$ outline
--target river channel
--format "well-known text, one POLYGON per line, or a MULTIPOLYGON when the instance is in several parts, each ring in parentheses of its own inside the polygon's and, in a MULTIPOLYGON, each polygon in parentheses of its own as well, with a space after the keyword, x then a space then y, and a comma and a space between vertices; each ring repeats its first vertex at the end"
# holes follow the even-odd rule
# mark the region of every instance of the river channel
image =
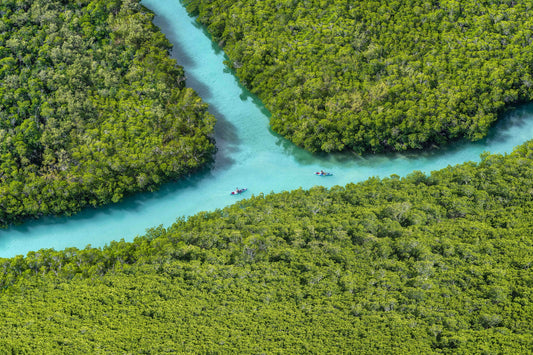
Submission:
POLYGON ((277 192, 322 185, 328 187, 361 181, 373 176, 385 177, 394 174, 403 176, 415 170, 428 172, 467 161, 479 161, 482 152, 501 153, 511 152, 513 147, 533 138, 533 105, 526 105, 514 110, 499 121, 486 139, 475 143, 459 143, 445 149, 405 154, 374 155, 361 157, 350 154, 314 155, 300 149, 271 131, 268 125, 269 113, 256 98, 252 96, 224 66, 225 55, 210 39, 204 29, 195 22, 177 0, 143 0, 142 4, 156 13, 155 22, 174 45, 172 54, 184 68, 187 76, 187 85, 193 88, 209 105, 210 111, 217 119, 215 134, 218 150, 213 167, 179 182, 166 184, 157 192, 139 194, 126 198, 122 202, 98 209, 87 209, 72 217, 47 217, 0 231, 0 257, 10 257, 43 248, 63 249, 69 247, 83 248, 89 245, 100 247, 113 240, 131 241, 135 236, 144 234, 147 228, 163 225, 168 226, 180 217, 224 207, 240 199, 263 193, 277 192), (322 169, 333 172, 334 176, 324 177, 315 176, 314 172, 322 169), (229 195, 237 187, 246 187, 249 191, 237 196, 229 195))

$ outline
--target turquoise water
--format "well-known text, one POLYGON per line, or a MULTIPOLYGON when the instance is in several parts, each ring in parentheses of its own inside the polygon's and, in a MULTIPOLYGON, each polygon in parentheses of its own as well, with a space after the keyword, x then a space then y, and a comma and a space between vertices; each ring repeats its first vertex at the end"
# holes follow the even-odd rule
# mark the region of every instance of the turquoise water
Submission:
POLYGON ((49 217, 0 231, 0 257, 10 257, 43 248, 63 249, 67 247, 103 246, 113 240, 123 239, 130 241, 137 235, 142 235, 147 228, 162 224, 168 226, 181 216, 189 216, 198 212, 220 208, 253 194, 276 192, 301 188, 307 189, 315 185, 332 186, 361 181, 372 176, 386 177, 392 174, 405 175, 414 170, 428 172, 467 161, 479 161, 479 155, 485 151, 496 153, 510 152, 516 146, 533 137, 533 105, 524 106, 514 111, 499 122, 487 139, 477 143, 457 144, 449 148, 430 152, 359 157, 350 154, 323 156, 312 155, 296 147, 268 129, 268 113, 261 104, 244 89, 223 65, 224 55, 176 0, 143 0, 143 4, 158 14, 154 21, 174 44, 173 54, 186 71, 188 85, 195 89, 210 106, 210 110, 218 119, 215 133, 218 149, 215 165, 211 170, 191 177, 183 182, 167 184, 155 193, 138 194, 119 203, 99 209, 88 209, 72 217, 49 217), (333 177, 319 177, 312 173, 322 169, 333 172, 333 177), (246 187, 249 191, 237 196, 229 195, 237 187, 246 187))

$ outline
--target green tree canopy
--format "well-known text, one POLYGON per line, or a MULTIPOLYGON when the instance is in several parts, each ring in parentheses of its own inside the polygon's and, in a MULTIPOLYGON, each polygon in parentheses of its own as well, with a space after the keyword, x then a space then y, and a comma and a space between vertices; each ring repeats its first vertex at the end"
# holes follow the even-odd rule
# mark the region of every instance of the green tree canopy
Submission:
POLYGON ((383 1, 311 0, 291 1, 263 0, 254 2, 219 0, 185 0, 187 7, 223 47, 230 59, 229 65, 244 84, 260 97, 272 114, 271 123, 272 128, 298 145, 312 151, 328 151, 353 150, 357 152, 376 152, 425 148, 463 138, 478 140, 486 135, 490 126, 505 107, 533 99, 532 72, 533 53, 529 50, 533 36, 533 18, 530 4, 526 2, 485 0, 451 1, 383 1))
POLYGON ((465 163, 426 175, 417 171, 403 178, 396 176, 327 189, 322 187, 256 196, 220 210, 200 213, 166 228, 154 228, 132 242, 113 242, 101 249, 40 250, 10 259, 0 259, 0 353, 131 353, 352 353, 356 348, 358 353, 484 353, 527 354, 533 345, 532 259, 533 251, 533 142, 529 142, 508 155, 485 155, 479 164, 465 163))
POLYGON ((72 213, 87 205, 95 206, 120 200, 124 195, 135 191, 156 189, 163 181, 179 178, 196 170, 212 160, 214 145, 211 136, 215 119, 207 112, 206 105, 191 89, 185 87, 184 71, 168 56, 171 45, 152 23, 153 15, 134 1, 25 1, 5 0, 0 5, 0 200, 0 227, 25 218, 49 214, 72 213))

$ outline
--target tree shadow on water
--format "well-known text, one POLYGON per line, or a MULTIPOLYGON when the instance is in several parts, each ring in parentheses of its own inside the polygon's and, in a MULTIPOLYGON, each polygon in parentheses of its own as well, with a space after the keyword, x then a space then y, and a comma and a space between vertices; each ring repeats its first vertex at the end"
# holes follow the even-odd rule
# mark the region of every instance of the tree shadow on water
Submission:
POLYGON ((190 68, 194 68, 196 65, 195 61, 187 54, 185 50, 176 44, 181 42, 178 37, 172 29, 171 19, 160 15, 156 15, 153 21, 154 25, 160 28, 161 32, 165 34, 166 37, 173 45, 171 52, 171 57, 177 60, 178 65, 190 68))
POLYGON ((525 128, 527 124, 526 121, 533 116, 533 103, 531 103, 507 110, 493 125, 490 129, 488 135, 479 142, 481 142, 487 145, 495 143, 502 143, 513 139, 513 129, 521 128, 525 128))
MULTIPOLYGON (((216 124, 214 130, 214 138, 216 142, 217 150, 215 161, 216 168, 226 168, 235 162, 230 156, 238 152, 239 138, 236 132, 235 126, 224 117, 213 105, 209 105, 208 111, 216 118, 216 124)), ((197 65, 194 61, 180 46, 174 45, 171 55, 179 64, 185 68, 186 82, 186 86, 194 90, 197 94, 205 102, 209 101, 213 96, 211 88, 194 77, 191 70, 197 65)), ((169 40, 173 43, 181 43, 171 28, 170 20, 163 16, 156 16, 154 19, 154 24, 161 28, 169 40)), ((208 38, 209 36, 202 25, 195 22, 194 26, 201 29, 208 38)), ((216 51, 220 52, 218 45, 214 44, 216 51)))
MULTIPOLYGON (((203 101, 207 103, 207 101, 213 97, 211 89, 205 84, 196 79, 195 77, 191 75, 186 73, 186 87, 188 87, 194 90, 203 101)), ((210 107, 211 109, 211 104, 210 107)))
POLYGON ((215 117, 216 121, 214 130, 214 134, 217 150, 215 158, 215 167, 218 169, 226 169, 235 163, 234 159, 230 158, 240 150, 241 141, 237 133, 237 130, 234 124, 232 123, 221 113, 214 107, 210 105, 209 112, 215 117))

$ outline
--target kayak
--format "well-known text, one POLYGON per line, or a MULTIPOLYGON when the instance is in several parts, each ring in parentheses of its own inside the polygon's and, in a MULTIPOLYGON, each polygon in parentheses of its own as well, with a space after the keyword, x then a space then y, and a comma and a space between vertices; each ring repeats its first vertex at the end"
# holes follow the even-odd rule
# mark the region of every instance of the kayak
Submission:
POLYGON ((238 189, 234 191, 233 191, 229 194, 234 195, 240 194, 248 190, 246 189, 248 188, 244 188, 242 189, 238 189))
POLYGON ((318 176, 331 176, 334 174, 327 172, 315 172, 314 174, 318 176))

